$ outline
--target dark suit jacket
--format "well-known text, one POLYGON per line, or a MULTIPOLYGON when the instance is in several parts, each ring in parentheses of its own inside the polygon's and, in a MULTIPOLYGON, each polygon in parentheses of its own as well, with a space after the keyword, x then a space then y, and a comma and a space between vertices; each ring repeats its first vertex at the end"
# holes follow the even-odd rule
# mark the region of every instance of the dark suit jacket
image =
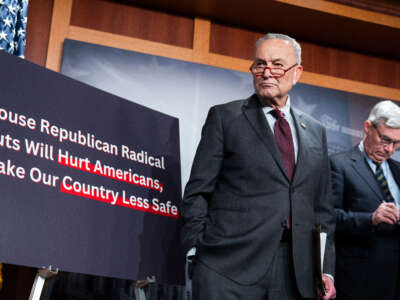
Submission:
MULTIPOLYGON (((336 283, 338 294, 338 299, 377 299, 381 300, 394 299, 394 294, 399 264, 399 231, 398 225, 381 224, 375 229, 372 225, 372 214, 382 202, 384 195, 363 155, 359 150, 357 146, 351 150, 331 156, 332 184, 337 224, 336 231, 336 250, 337 254, 336 283)), ((398 185, 400 177, 400 163, 390 159, 387 161, 398 185)))
MULTIPOLYGON (((312 250, 312 231, 317 223, 321 223, 331 237, 334 230, 334 219, 333 206, 328 196, 330 190, 329 173, 329 163, 327 154, 325 130, 318 122, 298 111, 291 109, 297 131, 299 148, 297 163, 293 181, 289 181, 273 134, 268 124, 256 95, 250 98, 212 107, 202 131, 202 137, 195 156, 190 179, 186 187, 182 208, 183 228, 183 243, 186 251, 193 247, 197 248, 196 258, 221 274, 241 284, 252 284, 257 282, 266 272, 279 245, 285 222, 291 208, 292 240, 295 275, 300 293, 304 296, 311 297, 314 293, 312 250)), ((334 242, 328 244, 324 272, 334 274, 334 242)))

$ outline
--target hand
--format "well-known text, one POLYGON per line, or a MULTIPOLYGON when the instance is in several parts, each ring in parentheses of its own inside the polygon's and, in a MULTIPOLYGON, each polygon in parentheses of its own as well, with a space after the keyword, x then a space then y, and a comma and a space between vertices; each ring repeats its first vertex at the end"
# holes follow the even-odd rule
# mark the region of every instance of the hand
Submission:
POLYGON ((323 273, 322 278, 326 293, 325 296, 322 297, 323 300, 334 299, 336 298, 336 291, 333 280, 328 276, 325 273, 324 275, 323 273))
POLYGON ((399 211, 394 203, 389 203, 383 202, 383 203, 379 205, 377 209, 374 212, 372 216, 372 222, 373 226, 376 226, 381 223, 394 224, 398 223, 399 217, 399 211))

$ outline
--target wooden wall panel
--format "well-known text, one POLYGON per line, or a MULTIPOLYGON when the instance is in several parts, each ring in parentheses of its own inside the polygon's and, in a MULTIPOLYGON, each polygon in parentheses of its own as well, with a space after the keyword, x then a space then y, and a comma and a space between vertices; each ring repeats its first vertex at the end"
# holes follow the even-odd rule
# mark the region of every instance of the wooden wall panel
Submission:
MULTIPOLYGON (((53 17, 53 22, 46 66, 54 70, 59 70, 59 64, 61 57, 62 43, 65 38, 71 38, 88 42, 190 61, 243 71, 247 71, 252 58, 254 43, 263 33, 236 27, 218 24, 206 19, 179 16, 168 13, 128 5, 126 1, 87 0, 36 0, 31 3, 31 13, 44 2, 48 4, 54 2, 58 17, 53 17), (66 2, 71 3, 68 11, 63 8, 66 2), (197 30, 195 24, 202 24, 197 30), (56 43, 51 43, 52 39, 57 39, 56 43)), ((393 98, 400 99, 400 60, 392 60, 306 42, 299 41, 303 47, 303 64, 309 75, 303 80, 311 80, 317 85, 345 90, 352 87, 349 91, 377 96, 382 95, 389 98, 393 93, 393 98)), ((37 18, 43 20, 35 25, 36 32, 40 32, 47 27, 46 19, 39 15, 45 11, 40 11, 30 19, 37 18)), ((46 49, 38 47, 32 48, 28 46, 27 56, 32 55, 33 48, 42 58, 36 58, 36 62, 42 64, 46 49)), ((42 40, 47 41, 46 34, 42 34, 42 40)), ((296 0, 281 0, 290 2, 296 0)), ((51 15, 47 9, 47 16, 51 15)))
MULTIPOLYGON (((393 88, 400 89, 400 61, 386 59, 365 55, 358 53, 336 49, 299 41, 302 46, 303 52, 303 66, 306 71, 330 76, 353 80, 393 88)), ((230 27, 213 23, 211 27, 210 52, 227 56, 252 60, 254 45, 258 38, 262 36, 262 33, 230 27)))
POLYGON ((26 32, 26 44, 25 55, 26 59, 42 66, 45 66, 47 56, 47 52, 49 40, 51 19, 52 16, 53 0, 35 0, 29 2, 28 11, 28 20, 26 32))
POLYGON ((269 31, 286 33, 294 36, 301 40, 357 52, 360 50, 364 53, 374 56, 380 56, 400 60, 400 53, 397 48, 392 46, 393 40, 400 35, 400 17, 397 17, 321 0, 248 0, 244 1, 218 0, 123 0, 127 3, 151 9, 176 13, 184 15, 204 18, 222 24, 227 24, 237 28, 243 28, 255 31, 269 31))
POLYGON ((70 23, 71 17, 72 7, 74 0, 54 0, 51 25, 50 36, 49 40, 48 53, 46 63, 46 67, 55 71, 59 71, 61 63, 63 47, 64 40, 66 39, 70 30, 70 23))
POLYGON ((400 89, 400 61, 396 61, 337 49, 301 42, 303 49, 303 65, 305 70, 315 73, 353 80, 399 89, 400 89))
POLYGON ((170 14, 134 7, 134 6, 97 0, 74 0, 73 5, 71 19, 71 25, 82 27, 125 36, 138 38, 188 48, 192 48, 193 42, 194 19, 187 17, 177 16, 170 14))
POLYGON ((247 30, 231 27, 213 23, 211 25, 210 52, 243 59, 247 59, 252 60, 254 51, 254 45, 257 40, 265 34, 247 30))
POLYGON ((29 267, 7 264, 3 264, 3 287, 0 293, 0 300, 25 300, 29 298, 30 292, 33 285, 37 269, 29 267))

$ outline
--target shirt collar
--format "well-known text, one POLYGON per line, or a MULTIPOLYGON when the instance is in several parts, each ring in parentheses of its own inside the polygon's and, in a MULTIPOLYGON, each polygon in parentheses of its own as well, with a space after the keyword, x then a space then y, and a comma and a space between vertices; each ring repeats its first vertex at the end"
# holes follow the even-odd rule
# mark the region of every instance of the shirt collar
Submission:
MULTIPOLYGON (((359 149, 362 154, 363 152, 363 154, 365 158, 369 164, 370 165, 376 166, 376 163, 369 157, 365 151, 365 149, 363 141, 361 141, 358 146, 359 149)), ((387 160, 386 160, 380 164, 383 166, 386 166, 387 164, 387 160)))
MULTIPOLYGON (((285 115, 285 117, 289 116, 290 114, 290 97, 288 94, 287 100, 285 106, 280 109, 285 115)), ((266 106, 262 108, 265 114, 267 114, 271 111, 276 109, 270 106, 266 106)))
POLYGON ((366 155, 364 147, 363 141, 361 141, 358 146, 358 147, 360 151, 361 152, 365 155, 366 155))
POLYGON ((364 156, 366 160, 370 163, 374 164, 374 163, 370 157, 369 159, 369 157, 365 151, 365 147, 364 146, 363 140, 359 143, 358 147, 360 151, 364 156))

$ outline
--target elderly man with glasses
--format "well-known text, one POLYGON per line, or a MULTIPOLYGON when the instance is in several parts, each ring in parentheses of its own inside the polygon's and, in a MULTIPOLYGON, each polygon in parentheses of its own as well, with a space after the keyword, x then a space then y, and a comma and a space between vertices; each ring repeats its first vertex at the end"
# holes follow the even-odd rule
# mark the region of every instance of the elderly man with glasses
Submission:
POLYGON ((336 248, 337 254, 336 277, 336 284, 338 292, 338 299, 389 300, 399 299, 400 284, 399 280, 400 248, 399 212, 398 207, 400 199, 400 163, 390 158, 400 147, 400 107, 390 101, 382 101, 374 106, 364 124, 365 137, 358 145, 349 151, 333 155, 331 159, 332 181, 337 224, 336 231, 336 248))
POLYGON ((315 298, 317 293, 314 277, 317 265, 313 257, 313 231, 316 225, 322 225, 322 230, 329 234, 325 255, 323 280, 326 288, 325 300, 336 296, 333 281, 335 259, 333 238, 334 224, 334 211, 330 196, 330 178, 325 129, 314 119, 291 107, 288 93, 299 79, 302 72, 300 45, 293 39, 283 34, 268 34, 256 43, 254 61, 250 69, 253 76, 255 94, 248 98, 212 107, 209 112, 194 161, 190 178, 185 190, 182 209, 184 247, 189 255, 193 255, 193 300, 281 300, 315 298))

